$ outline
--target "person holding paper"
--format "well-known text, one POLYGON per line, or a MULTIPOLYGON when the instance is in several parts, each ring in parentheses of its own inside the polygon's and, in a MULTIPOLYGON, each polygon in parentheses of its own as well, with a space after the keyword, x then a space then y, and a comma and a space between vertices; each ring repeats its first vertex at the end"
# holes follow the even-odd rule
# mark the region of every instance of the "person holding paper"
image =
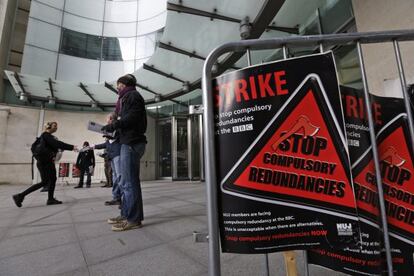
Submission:
MULTIPOLYGON (((121 145, 119 142, 119 136, 116 131, 108 135, 104 135, 106 141, 100 144, 92 145, 92 148, 97 149, 106 149, 107 158, 111 162, 112 174, 112 184, 113 182, 112 191, 112 200, 105 202, 105 205, 120 205, 122 197, 122 192, 121 188, 119 184, 121 178, 120 169, 121 171, 120 164, 120 155, 121 145)), ((106 120, 107 124, 113 123, 116 119, 117 115, 113 112, 107 116, 106 120)))
POLYGON ((141 186, 140 179, 140 160, 144 154, 147 141, 145 135, 147 124, 145 102, 142 96, 136 89, 137 80, 133 74, 128 74, 121 77, 117 80, 118 100, 116 104, 115 112, 118 116, 117 120, 104 126, 101 130, 111 133, 114 131, 119 131, 119 143, 121 144, 120 155, 120 174, 121 176, 119 184, 122 192, 121 216, 108 219, 108 223, 112 224, 112 231, 125 231, 142 227, 142 222, 144 218, 141 186))

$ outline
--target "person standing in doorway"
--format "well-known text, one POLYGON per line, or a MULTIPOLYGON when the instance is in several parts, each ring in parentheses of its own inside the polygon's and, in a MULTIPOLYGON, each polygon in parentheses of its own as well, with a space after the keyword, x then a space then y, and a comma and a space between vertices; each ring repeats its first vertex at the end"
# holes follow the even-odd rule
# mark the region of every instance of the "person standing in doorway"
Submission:
POLYGON ((73 188, 82 188, 84 183, 84 176, 86 173, 87 177, 86 184, 86 188, 90 188, 91 184, 91 177, 93 173, 95 165, 95 159, 94 152, 89 146, 89 142, 85 141, 83 144, 83 149, 80 150, 76 163, 76 167, 80 170, 80 175, 79 184, 73 188))
POLYGON ((45 126, 45 130, 39 138, 42 148, 42 156, 37 157, 37 162, 36 164, 41 176, 41 182, 33 185, 21 193, 13 195, 13 199, 17 207, 22 207, 22 203, 25 197, 29 194, 43 187, 48 187, 48 196, 47 205, 51 205, 62 204, 62 202, 54 198, 54 193, 57 177, 56 172, 55 161, 56 155, 59 150, 72 150, 77 151, 77 147, 60 141, 52 134, 56 132, 58 128, 58 124, 55 122, 48 122, 45 126))
POLYGON ((145 135, 147 124, 145 105, 144 99, 136 89, 136 77, 130 73, 121 77, 117 81, 118 98, 115 111, 118 117, 115 121, 104 126, 102 130, 111 133, 115 131, 119 131, 119 143, 121 144, 120 155, 120 186, 123 193, 121 207, 121 215, 117 217, 108 219, 108 223, 112 224, 112 231, 124 231, 138 228, 142 226, 142 222, 144 218, 142 196, 140 180, 140 160, 144 153, 147 141, 145 135))

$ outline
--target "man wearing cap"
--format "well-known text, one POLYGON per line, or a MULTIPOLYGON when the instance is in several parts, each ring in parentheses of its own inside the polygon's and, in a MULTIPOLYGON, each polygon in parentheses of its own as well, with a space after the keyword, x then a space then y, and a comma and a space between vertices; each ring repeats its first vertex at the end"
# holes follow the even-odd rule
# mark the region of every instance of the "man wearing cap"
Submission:
POLYGON ((116 130, 119 132, 119 143, 121 144, 120 157, 120 184, 123 194, 121 209, 121 215, 117 217, 108 219, 108 223, 112 225, 112 231, 125 231, 142 227, 143 215, 143 205, 139 174, 140 164, 140 160, 145 151, 146 139, 145 135, 147 124, 145 105, 144 99, 136 90, 136 77, 130 73, 121 77, 117 80, 118 100, 116 104, 115 112, 118 116, 118 119, 109 124, 105 125, 102 130, 108 132, 112 132, 116 130))

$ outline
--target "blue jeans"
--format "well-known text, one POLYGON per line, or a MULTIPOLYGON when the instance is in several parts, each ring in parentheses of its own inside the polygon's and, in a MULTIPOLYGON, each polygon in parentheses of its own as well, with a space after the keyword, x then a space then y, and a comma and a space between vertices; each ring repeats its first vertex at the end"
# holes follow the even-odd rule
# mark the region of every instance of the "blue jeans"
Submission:
POLYGON ((119 184, 121 188, 123 195, 122 199, 121 216, 127 219, 127 221, 132 223, 136 222, 140 222, 144 219, 143 212, 143 207, 142 196, 139 173, 140 173, 140 160, 144 153, 146 144, 144 143, 137 143, 139 144, 129 145, 122 144, 120 154, 120 168, 121 176, 119 184))
POLYGON ((111 160, 112 176, 112 184, 113 182, 112 188, 112 192, 113 200, 121 200, 122 196, 122 192, 119 184, 121 175, 120 168, 120 156, 116 156, 111 160))

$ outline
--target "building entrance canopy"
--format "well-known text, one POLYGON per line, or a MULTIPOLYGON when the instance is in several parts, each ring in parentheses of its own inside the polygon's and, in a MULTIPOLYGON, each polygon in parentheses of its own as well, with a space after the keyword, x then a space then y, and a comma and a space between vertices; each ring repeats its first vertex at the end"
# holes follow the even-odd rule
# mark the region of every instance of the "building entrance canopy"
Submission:
MULTIPOLYGON (((294 35, 299 34, 301 27, 307 25, 310 19, 314 19, 318 10, 327 1, 309 1, 303 0, 291 1, 279 0, 237 1, 225 0, 203 1, 192 1, 170 0, 167 4, 167 14, 165 28, 153 55, 134 73, 138 81, 137 88, 142 94, 148 105, 158 106, 184 102, 201 95, 201 77, 204 60, 213 49, 226 42, 244 39, 267 38, 294 35)), ((81 106, 90 106, 100 108, 113 107, 117 99, 115 87, 115 81, 119 76, 97 83, 57 80, 51 77, 43 77, 6 71, 7 76, 11 83, 18 97, 22 100, 37 100, 59 104, 69 104, 81 106)), ((247 58, 245 53, 229 53, 219 58, 215 71, 220 74, 229 70, 236 70, 247 66, 247 58)), ((252 51, 251 58, 252 65, 272 60, 282 54, 274 50, 252 51)))

